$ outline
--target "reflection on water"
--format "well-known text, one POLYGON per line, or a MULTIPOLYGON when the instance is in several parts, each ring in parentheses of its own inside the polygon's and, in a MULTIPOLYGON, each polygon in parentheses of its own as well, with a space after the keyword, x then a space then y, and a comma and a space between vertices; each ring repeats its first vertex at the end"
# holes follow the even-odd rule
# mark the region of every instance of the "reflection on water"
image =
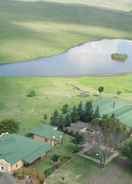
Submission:
POLYGON ((100 41, 90 42, 77 47, 71 49, 65 53, 60 55, 42 59, 35 60, 27 62, 18 63, 14 64, 10 64, 0 65, 0 76, 66 76, 97 75, 108 75, 124 73, 132 72, 132 41, 115 39, 117 40, 109 40, 105 39, 100 41), (128 55, 128 59, 125 63, 114 61, 110 58, 112 53, 119 53, 126 54, 128 55))

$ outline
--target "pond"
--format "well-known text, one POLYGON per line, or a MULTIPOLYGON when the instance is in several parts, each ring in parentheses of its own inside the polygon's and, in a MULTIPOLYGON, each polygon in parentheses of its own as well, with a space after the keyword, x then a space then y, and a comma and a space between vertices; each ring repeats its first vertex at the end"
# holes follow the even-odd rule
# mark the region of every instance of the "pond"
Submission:
POLYGON ((90 42, 89 42, 71 49, 70 49, 66 52, 59 55, 46 58, 29 61, 11 64, 4 64, 0 65, 0 76, 93 76, 112 75, 130 73, 132 72, 132 41, 127 40, 115 39, 111 40, 106 39, 98 41, 90 42), (128 56, 126 62, 120 62, 112 60, 111 55, 114 53, 125 54, 128 56))

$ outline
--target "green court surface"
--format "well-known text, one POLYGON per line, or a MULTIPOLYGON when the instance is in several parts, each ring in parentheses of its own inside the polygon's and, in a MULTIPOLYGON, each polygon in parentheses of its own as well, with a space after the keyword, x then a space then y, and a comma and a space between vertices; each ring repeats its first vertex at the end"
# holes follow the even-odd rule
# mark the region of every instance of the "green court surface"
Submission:
POLYGON ((107 114, 111 115, 109 114, 115 114, 118 119, 123 123, 130 127, 132 127, 132 104, 129 104, 128 102, 120 100, 116 98, 102 98, 98 100, 97 100, 94 105, 95 106, 99 105, 101 115, 107 114))

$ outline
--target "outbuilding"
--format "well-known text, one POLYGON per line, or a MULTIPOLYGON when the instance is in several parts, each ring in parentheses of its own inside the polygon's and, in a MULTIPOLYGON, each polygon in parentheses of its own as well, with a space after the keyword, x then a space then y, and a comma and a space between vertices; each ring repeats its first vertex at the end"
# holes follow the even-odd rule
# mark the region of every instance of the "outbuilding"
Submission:
POLYGON ((39 141, 45 143, 47 143, 53 146, 57 145, 55 144, 59 144, 63 143, 63 132, 62 132, 58 130, 57 129, 57 128, 50 125, 43 125, 38 128, 32 130, 31 132, 33 140, 39 141))

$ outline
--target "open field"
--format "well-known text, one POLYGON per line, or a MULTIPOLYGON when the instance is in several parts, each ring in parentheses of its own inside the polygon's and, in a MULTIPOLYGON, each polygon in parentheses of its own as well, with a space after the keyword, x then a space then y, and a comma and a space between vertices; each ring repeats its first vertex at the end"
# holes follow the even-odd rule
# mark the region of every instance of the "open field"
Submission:
POLYGON ((119 163, 115 162, 112 163, 103 169, 98 168, 97 165, 96 165, 89 161, 85 159, 80 158, 79 156, 76 156, 66 164, 59 169, 49 177, 47 182, 50 184, 74 184, 118 184, 131 184, 132 177, 130 171, 126 168, 124 169, 119 163), (62 179, 64 176, 64 182, 62 179))
POLYGON ((84 42, 105 38, 121 38, 132 39, 132 26, 131 22, 132 18, 132 4, 130 0, 125 0, 123 3, 118 0, 112 2, 109 0, 97 0, 93 2, 92 0, 77 0, 73 3, 69 0, 49 0, 45 1, 29 0, 0 0, 0 57, 0 63, 10 62, 15 62, 23 60, 30 60, 36 58, 44 57, 60 53, 67 49, 84 42))
MULTIPOLYGON (((71 106, 81 101, 85 101, 90 99, 94 99, 99 100, 100 97, 96 97, 97 89, 100 85, 104 86, 105 90, 104 95, 103 93, 103 98, 112 98, 116 93, 118 89, 123 92, 118 98, 119 103, 117 107, 123 108, 121 107, 128 103, 132 104, 132 97, 131 99, 132 91, 132 75, 127 76, 107 77, 98 77, 100 78, 92 77, 70 78, 0 78, 0 120, 7 118, 13 118, 19 121, 21 126, 21 133, 27 132, 32 128, 39 125, 43 120, 43 116, 46 112, 49 116, 55 109, 59 109, 63 104, 67 103, 71 106), (75 88, 75 87, 79 88, 83 91, 89 92, 89 96, 84 97, 80 95, 80 91, 75 88), (36 96, 32 97, 27 97, 27 96, 31 90, 35 90, 36 96)), ((112 102, 108 101, 104 99, 104 105, 100 108, 104 107, 103 111, 107 111, 108 113, 112 111, 112 102)), ((121 113, 120 116, 122 120, 128 118, 128 125, 132 126, 131 121, 131 116, 126 115, 130 113, 129 111, 129 107, 127 107, 127 112, 125 109, 125 114, 121 113)))

